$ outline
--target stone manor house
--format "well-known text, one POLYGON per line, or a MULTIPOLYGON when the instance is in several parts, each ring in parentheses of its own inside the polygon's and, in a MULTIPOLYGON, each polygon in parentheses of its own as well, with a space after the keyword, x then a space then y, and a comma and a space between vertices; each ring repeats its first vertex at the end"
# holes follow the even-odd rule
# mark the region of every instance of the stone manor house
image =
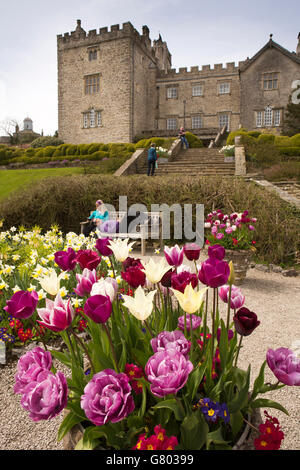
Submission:
POLYGON ((57 37, 58 77, 58 125, 59 137, 67 143, 114 142, 132 142, 135 138, 143 136, 174 136, 178 134, 179 126, 183 126, 201 138, 211 138, 226 124, 229 131, 244 127, 249 130, 264 129, 271 132, 280 132, 284 121, 284 109, 294 88, 300 85, 300 32, 296 52, 291 52, 274 42, 271 34, 267 43, 252 57, 238 63, 230 62, 223 64, 196 66, 186 68, 172 69, 171 55, 166 44, 159 35, 157 40, 150 40, 149 27, 143 26, 141 35, 129 21, 121 26, 115 25, 85 32, 78 19, 76 30, 57 37))

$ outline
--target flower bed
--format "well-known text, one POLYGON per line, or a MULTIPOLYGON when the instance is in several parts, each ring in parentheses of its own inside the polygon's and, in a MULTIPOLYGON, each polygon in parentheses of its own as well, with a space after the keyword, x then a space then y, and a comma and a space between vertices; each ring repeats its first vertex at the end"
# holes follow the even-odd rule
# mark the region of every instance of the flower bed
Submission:
MULTIPOLYGON (((25 327, 30 322, 35 332, 39 327, 54 337, 61 337, 65 346, 62 351, 48 349, 46 336, 36 335, 25 340, 44 342, 44 347, 37 346, 19 359, 14 393, 20 394, 20 403, 34 422, 52 419, 64 410, 69 410, 59 429, 58 438, 62 439, 76 424, 81 423, 85 432, 77 447, 81 449, 92 449, 100 445, 108 449, 173 450, 232 449, 250 415, 258 408, 275 408, 287 413, 283 405, 261 397, 264 393, 300 383, 300 362, 288 348, 269 350, 250 391, 250 365, 246 371, 237 366, 242 341, 260 327, 259 317, 245 306, 245 297, 234 284, 234 271, 224 259, 226 249, 218 244, 209 246, 207 260, 198 265, 200 248, 194 244, 165 248, 163 259, 144 261, 130 257, 131 245, 128 241, 86 238, 70 233, 64 238, 55 227, 43 236, 38 230, 17 233, 13 230, 1 233, 1 260, 3 324, 11 315, 17 329, 20 321, 25 327), (70 376, 66 378, 53 364, 53 358, 70 368, 70 376), (264 373, 266 365, 272 370, 277 380, 274 384, 264 382, 264 373), (218 299, 228 305, 226 318, 220 318, 218 299), (185 258, 195 264, 193 269, 185 265, 185 258), (85 331, 86 340, 81 338, 80 331, 85 331)), ((255 442, 256 449, 278 449, 284 436, 276 419, 266 414, 266 421, 259 427, 260 435, 255 442)))

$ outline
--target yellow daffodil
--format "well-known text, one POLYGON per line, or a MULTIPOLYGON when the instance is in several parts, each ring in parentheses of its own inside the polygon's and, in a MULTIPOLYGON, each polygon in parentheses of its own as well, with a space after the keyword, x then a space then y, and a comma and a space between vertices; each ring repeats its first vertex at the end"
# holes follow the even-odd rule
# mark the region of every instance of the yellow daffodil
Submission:
POLYGON ((41 286, 45 291, 51 295, 55 295, 59 292, 60 286, 60 280, 64 277, 65 273, 63 272, 58 275, 60 276, 57 276, 57 274, 55 270, 51 270, 49 274, 42 277, 37 278, 41 286))
POLYGON ((123 295, 122 297, 124 301, 124 306, 127 307, 131 314, 136 318, 141 321, 145 321, 151 314, 153 309, 153 301, 156 291, 154 290, 146 294, 143 288, 140 285, 136 290, 134 296, 123 295))
POLYGON ((164 258, 163 258, 159 261, 154 261, 151 257, 150 260, 146 262, 142 260, 142 264, 144 268, 144 269, 141 270, 144 271, 148 281, 149 281, 155 284, 161 281, 161 280, 165 273, 171 269, 170 265, 166 263, 164 258))
POLYGON ((181 307, 186 313, 191 314, 195 313, 201 306, 205 292, 207 291, 208 287, 206 287, 200 290, 194 290, 191 284, 188 284, 185 288, 184 293, 174 289, 172 289, 181 307))
POLYGON ((128 256, 130 251, 135 242, 127 243, 129 242, 129 238, 127 238, 123 240, 121 239, 111 240, 108 245, 109 247, 113 252, 116 259, 121 262, 125 261, 128 256))

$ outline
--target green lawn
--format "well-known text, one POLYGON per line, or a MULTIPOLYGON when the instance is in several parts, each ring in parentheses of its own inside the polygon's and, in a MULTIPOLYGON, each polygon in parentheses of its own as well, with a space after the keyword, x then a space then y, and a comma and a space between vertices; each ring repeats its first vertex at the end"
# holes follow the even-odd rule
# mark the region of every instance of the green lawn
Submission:
POLYGON ((43 178, 57 176, 61 176, 75 174, 83 174, 83 168, 78 167, 66 168, 33 169, 13 170, 0 170, 0 201, 7 197, 10 193, 18 189, 23 186, 33 183, 38 180, 43 178))

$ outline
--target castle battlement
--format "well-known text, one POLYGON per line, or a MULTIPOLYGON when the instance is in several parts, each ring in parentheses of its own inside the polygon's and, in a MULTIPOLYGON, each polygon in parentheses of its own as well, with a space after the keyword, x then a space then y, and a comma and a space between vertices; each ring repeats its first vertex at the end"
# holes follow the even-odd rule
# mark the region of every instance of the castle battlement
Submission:
POLYGON ((149 37, 149 30, 147 26, 143 26, 143 33, 141 34, 136 30, 130 22, 123 23, 122 26, 118 24, 111 25, 110 27, 102 27, 98 30, 94 29, 87 32, 81 27, 81 20, 77 20, 77 27, 75 31, 57 35, 57 44, 60 49, 93 45, 101 42, 132 37, 131 38, 135 41, 139 42, 141 46, 146 48, 148 53, 152 54, 151 40, 149 37))
POLYGON ((158 71, 158 79, 171 79, 188 78, 189 76, 198 75, 201 79, 201 76, 214 75, 221 75, 237 74, 242 66, 244 65, 245 61, 240 61, 236 66, 236 62, 229 62, 224 65, 222 63, 218 64, 214 64, 214 66, 208 65, 197 66, 185 67, 180 67, 179 69, 173 68, 166 71, 158 71))

